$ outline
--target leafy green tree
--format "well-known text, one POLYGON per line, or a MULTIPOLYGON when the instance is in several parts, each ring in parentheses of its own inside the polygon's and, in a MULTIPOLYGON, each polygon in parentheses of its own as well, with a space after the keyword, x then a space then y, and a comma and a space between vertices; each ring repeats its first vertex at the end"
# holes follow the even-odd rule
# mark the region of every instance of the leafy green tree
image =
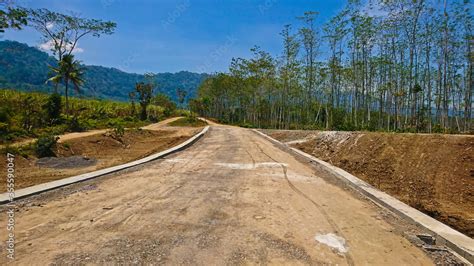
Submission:
POLYGON ((61 108, 62 100, 61 96, 57 93, 53 93, 48 97, 47 101, 43 107, 43 108, 46 112, 48 117, 48 119, 51 125, 56 123, 60 118, 61 112, 61 108))
POLYGON ((170 116, 176 109, 176 105, 170 98, 170 97, 165 94, 161 93, 160 93, 153 97, 152 103, 155 105, 160 106, 164 108, 164 115, 166 116, 170 116))
POLYGON ((65 86, 66 110, 66 114, 69 114, 69 107, 68 92, 70 82, 78 94, 80 91, 80 87, 84 82, 83 78, 84 72, 79 61, 75 60, 73 55, 64 55, 60 62, 58 67, 51 67, 52 71, 56 74, 48 80, 58 84, 63 82, 65 86))
POLYGON ((177 94, 179 104, 182 106, 185 100, 186 94, 187 96, 187 92, 184 90, 180 88, 178 88, 176 92, 177 94))
POLYGON ((271 67, 271 56, 257 48, 253 48, 254 57, 249 59, 232 59, 228 72, 215 74, 201 84, 197 99, 190 101, 190 107, 201 114, 216 118, 221 121, 249 126, 280 128, 319 128, 349 130, 381 130, 409 132, 427 131, 448 132, 472 132, 473 84, 473 35, 472 0, 429 1, 423 0, 375 0, 369 1, 349 0, 347 6, 323 26, 324 38, 318 38, 318 25, 314 22, 317 14, 309 11, 299 18, 303 23, 297 35, 293 34, 290 25, 285 26, 282 32, 283 46, 275 66, 271 67), (319 55, 317 49, 320 45, 328 48, 319 55), (276 74, 272 74, 272 68, 276 70, 276 74))
POLYGON ((153 94, 153 84, 141 82, 137 83, 136 82, 135 90, 137 98, 138 96, 138 101, 140 105, 140 119, 142 120, 146 120, 148 116, 147 115, 147 108, 148 106, 151 102, 153 94))
POLYGON ((55 12, 43 8, 41 9, 26 9, 23 11, 27 13, 29 25, 36 29, 42 36, 43 42, 48 45, 53 54, 57 56, 59 62, 62 60, 63 56, 67 55, 71 55, 76 48, 79 40, 88 35, 92 35, 94 37, 99 37, 104 34, 107 35, 113 34, 117 23, 109 21, 104 21, 96 19, 89 19, 74 15, 67 15, 55 12))
POLYGON ((303 62, 304 60, 304 69, 305 81, 304 83, 308 101, 306 104, 310 103, 314 93, 316 78, 316 59, 318 52, 319 42, 315 25, 316 16, 320 13, 311 11, 309 12, 305 12, 303 16, 298 18, 305 24, 299 31, 301 38, 302 45, 304 49, 303 62))
POLYGON ((20 8, 16 8, 11 6, 9 6, 4 2, 0 2, 0 33, 2 33, 8 28, 16 29, 20 29, 24 26, 27 25, 27 12, 24 10, 20 8))
POLYGON ((131 103, 131 115, 134 116, 135 116, 136 112, 135 103, 136 96, 136 92, 134 91, 130 92, 129 91, 128 97, 129 95, 129 99, 131 103))
POLYGON ((40 136, 39 137, 35 143, 34 147, 36 153, 39 158, 53 156, 55 156, 54 149, 59 139, 60 138, 52 134, 44 134, 40 136))

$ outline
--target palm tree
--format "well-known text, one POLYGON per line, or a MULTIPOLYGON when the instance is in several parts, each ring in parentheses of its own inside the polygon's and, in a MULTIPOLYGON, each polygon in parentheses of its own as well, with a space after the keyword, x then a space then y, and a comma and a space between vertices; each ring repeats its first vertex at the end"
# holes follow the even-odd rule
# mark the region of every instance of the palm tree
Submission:
POLYGON ((70 82, 72 83, 76 92, 80 93, 80 87, 84 82, 83 78, 84 72, 83 68, 81 66, 80 61, 74 59, 74 55, 65 55, 61 60, 58 65, 58 67, 50 67, 55 74, 56 75, 47 80, 54 82, 57 84, 64 82, 65 86, 66 109, 66 113, 68 116, 69 112, 68 91, 70 82))

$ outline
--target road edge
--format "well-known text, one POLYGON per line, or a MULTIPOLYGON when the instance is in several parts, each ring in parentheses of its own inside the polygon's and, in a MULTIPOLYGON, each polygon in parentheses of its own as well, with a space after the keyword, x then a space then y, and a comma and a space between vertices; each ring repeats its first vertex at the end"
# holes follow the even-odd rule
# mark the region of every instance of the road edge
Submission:
POLYGON ((369 199, 380 206, 388 209, 395 213, 402 218, 413 224, 420 226, 433 234, 438 243, 446 246, 451 249, 472 264, 474 263, 474 239, 471 238, 444 224, 389 195, 377 189, 353 175, 335 166, 295 148, 289 146, 275 139, 256 129, 251 130, 260 135, 281 148, 301 157, 309 160, 309 163, 317 164, 335 176, 346 185, 365 195, 369 199))
MULTIPOLYGON (((128 163, 115 166, 91 172, 78 175, 44 183, 17 190, 15 192, 14 200, 16 200, 45 192, 72 184, 81 182, 102 176, 113 173, 149 162, 163 157, 182 150, 192 145, 209 131, 209 126, 207 126, 202 130, 184 142, 171 148, 128 163)), ((8 191, 0 194, 0 205, 11 203, 8 191)))

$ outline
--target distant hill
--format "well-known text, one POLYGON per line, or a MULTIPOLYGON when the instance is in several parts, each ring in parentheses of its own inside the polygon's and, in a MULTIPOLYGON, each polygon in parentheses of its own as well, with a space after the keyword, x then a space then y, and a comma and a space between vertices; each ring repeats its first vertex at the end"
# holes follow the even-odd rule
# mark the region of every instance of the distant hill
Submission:
MULTIPOLYGON (((46 53, 36 48, 14 41, 0 41, 0 88, 8 88, 26 91, 34 91, 51 92, 54 86, 45 84, 50 72, 48 65, 56 65, 57 60, 46 53)), ((135 83, 143 80, 144 76, 139 74, 127 73, 117 69, 98 66, 89 66, 85 65, 85 83, 82 89, 81 96, 88 97, 128 101, 128 93, 134 89, 135 83)), ((158 73, 156 79, 158 85, 158 90, 170 96, 173 100, 177 100, 176 90, 179 88, 187 91, 187 99, 195 96, 198 87, 202 81, 209 76, 206 74, 201 74, 184 71, 176 73, 158 73)))

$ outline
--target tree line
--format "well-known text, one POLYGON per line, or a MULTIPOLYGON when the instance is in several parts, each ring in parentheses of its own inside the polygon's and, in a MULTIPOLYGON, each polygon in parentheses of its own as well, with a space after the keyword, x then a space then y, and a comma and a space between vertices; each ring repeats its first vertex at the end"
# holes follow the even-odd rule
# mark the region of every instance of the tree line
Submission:
POLYGON ((216 74, 205 81, 199 88, 198 97, 190 102, 190 107, 202 115, 216 118, 223 122, 252 126, 284 129, 295 128, 318 128, 342 130, 374 130, 416 132, 472 132, 472 115, 474 47, 472 5, 469 0, 376 0, 365 2, 357 0, 350 0, 342 11, 323 24, 318 23, 318 12, 307 12, 297 18, 298 26, 286 25, 280 33, 283 45, 282 54, 274 56, 257 46, 251 49, 253 58, 232 58, 228 72, 216 74))

